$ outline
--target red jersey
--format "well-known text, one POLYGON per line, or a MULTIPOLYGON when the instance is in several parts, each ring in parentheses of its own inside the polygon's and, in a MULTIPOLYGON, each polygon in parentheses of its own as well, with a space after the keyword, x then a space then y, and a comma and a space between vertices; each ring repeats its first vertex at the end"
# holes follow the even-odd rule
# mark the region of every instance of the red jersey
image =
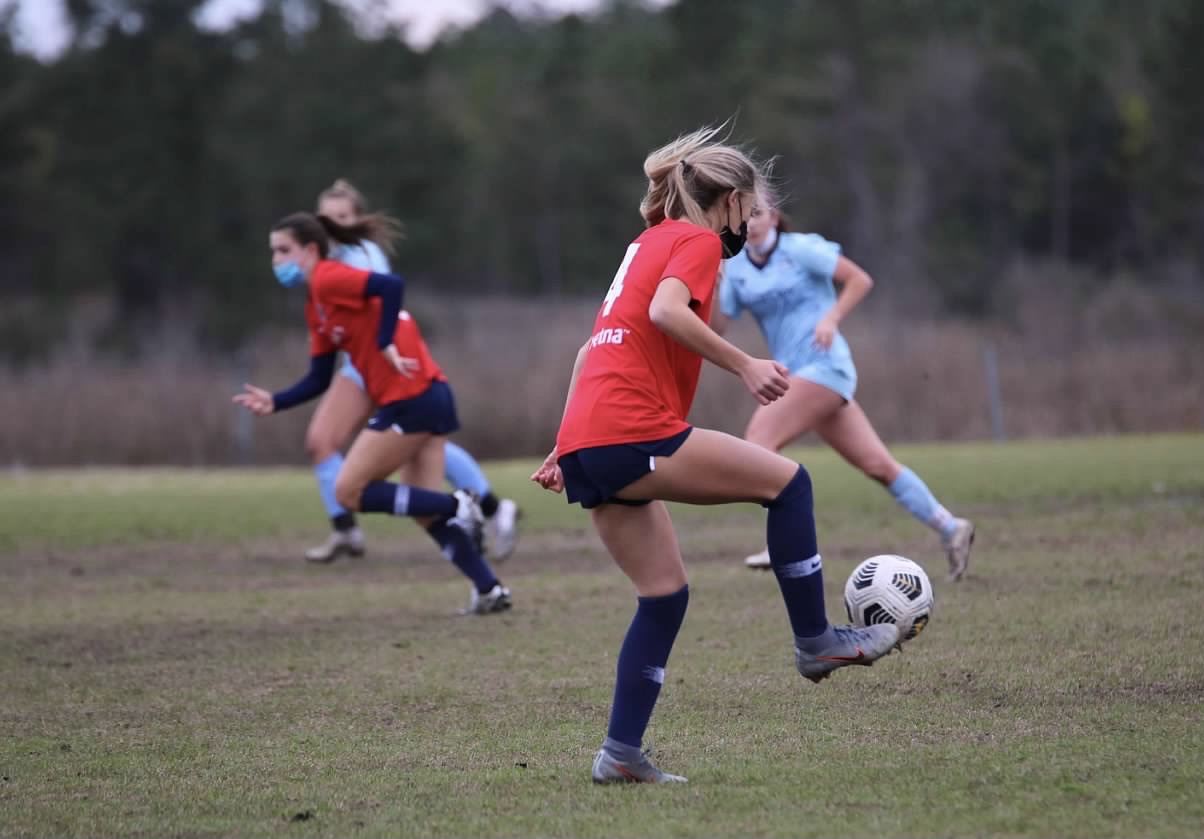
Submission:
POLYGON ((393 342, 401 356, 416 359, 420 365, 409 378, 399 374, 383 356, 378 346, 382 302, 377 297, 365 298, 364 291, 370 272, 353 268, 336 261, 322 260, 314 269, 310 278, 306 317, 310 332, 312 357, 340 350, 345 351, 363 378, 368 394, 378 406, 416 397, 428 389, 432 381, 446 381, 421 335, 417 322, 404 310, 400 313, 394 333, 393 342))
POLYGON ((676 277, 690 289, 694 312, 708 325, 722 251, 719 237, 712 231, 684 221, 667 220, 646 230, 629 246, 596 319, 587 354, 556 440, 560 456, 582 448, 663 439, 688 428, 685 420, 694 399, 701 368, 702 357, 682 345, 653 325, 647 311, 661 280, 676 277))

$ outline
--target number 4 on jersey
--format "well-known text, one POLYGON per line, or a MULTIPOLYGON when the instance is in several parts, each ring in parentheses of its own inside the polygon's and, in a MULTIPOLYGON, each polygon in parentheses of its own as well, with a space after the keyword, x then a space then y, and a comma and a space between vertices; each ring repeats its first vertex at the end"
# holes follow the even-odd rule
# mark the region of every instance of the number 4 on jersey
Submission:
POLYGON ((631 243, 628 248, 621 264, 604 299, 604 304, 602 312, 602 316, 608 316, 615 302, 622 293, 624 286, 625 277, 636 254, 640 247, 640 243, 631 243))

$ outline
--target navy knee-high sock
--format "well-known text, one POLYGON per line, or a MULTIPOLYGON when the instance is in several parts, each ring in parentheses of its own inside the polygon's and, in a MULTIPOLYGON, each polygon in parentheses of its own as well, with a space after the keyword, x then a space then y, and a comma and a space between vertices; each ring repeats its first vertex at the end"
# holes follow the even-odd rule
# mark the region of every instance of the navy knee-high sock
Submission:
POLYGON ((427 531, 442 550, 446 558, 455 565, 458 570, 471 580, 480 593, 487 593, 499 582, 493 571, 479 551, 470 536, 461 528, 447 521, 441 521, 431 525, 427 531))
MULTIPOLYGON (((687 608, 689 596, 688 585, 668 596, 638 598, 638 606, 619 653, 616 683, 606 746, 613 750, 621 744, 635 750, 636 757, 664 679, 664 670, 687 608)), ((628 755, 619 754, 614 756, 624 760, 628 755)))
POLYGON ((811 478, 802 465, 777 498, 768 504, 767 541, 772 568, 777 578, 795 636, 800 638, 815 637, 828 628, 824 597, 821 559, 819 555, 814 517, 811 478))
POLYGON ((361 494, 360 507, 362 512, 384 513, 393 515, 418 517, 435 516, 442 518, 450 518, 456 514, 458 507, 458 501, 453 495, 386 481, 373 481, 366 486, 361 494))

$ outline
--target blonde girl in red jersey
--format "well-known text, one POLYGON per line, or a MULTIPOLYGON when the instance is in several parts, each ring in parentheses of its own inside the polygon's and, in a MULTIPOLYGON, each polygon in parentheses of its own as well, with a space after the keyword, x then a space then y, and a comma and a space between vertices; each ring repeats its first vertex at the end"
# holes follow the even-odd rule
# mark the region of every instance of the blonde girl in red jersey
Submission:
POLYGON ((556 446, 531 479, 590 510, 595 527, 611 555, 636 588, 638 608, 619 652, 616 684, 607 735, 591 766, 594 782, 684 782, 685 778, 658 770, 641 751, 642 738, 664 680, 664 670, 688 603, 687 575, 665 501, 699 504, 758 502, 768 509, 767 542, 794 636, 796 666, 802 675, 817 682, 841 666, 872 663, 898 643, 897 628, 890 624, 867 628, 833 627, 826 618, 809 474, 799 464, 745 440, 687 424, 703 358, 737 376, 762 406, 778 399, 789 388, 789 372, 775 361, 751 357, 715 333, 708 325, 721 260, 741 251, 752 209, 769 192, 764 171, 741 151, 716 140, 718 129, 703 129, 651 153, 643 166, 650 183, 640 209, 648 228, 628 247, 598 314, 592 335, 577 354, 556 446))
POLYGON ((306 314, 311 340, 311 370, 294 386, 274 394, 250 384, 233 400, 261 417, 293 407, 322 394, 330 384, 338 350, 346 352, 363 378, 368 396, 378 408, 349 450, 334 484, 336 501, 348 510, 414 517, 440 547, 447 558, 474 584, 468 611, 479 615, 510 608, 511 592, 500 583, 478 549, 482 516, 473 498, 463 491, 449 494, 437 491, 443 481, 445 437, 459 427, 452 392, 439 366, 431 356, 414 318, 402 308, 403 284, 398 276, 366 271, 329 259, 332 241, 347 245, 375 237, 378 216, 367 216, 358 224, 343 227, 327 217, 298 213, 282 219, 269 233, 273 270, 282 286, 309 284, 306 314), (383 479, 398 470, 408 482, 397 485, 383 479))

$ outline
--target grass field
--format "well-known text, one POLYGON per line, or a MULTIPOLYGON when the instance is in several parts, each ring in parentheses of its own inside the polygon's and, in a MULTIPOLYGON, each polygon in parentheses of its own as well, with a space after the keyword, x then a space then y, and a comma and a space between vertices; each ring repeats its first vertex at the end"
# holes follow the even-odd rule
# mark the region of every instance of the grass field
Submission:
POLYGON ((305 471, 94 471, 11 474, 0 478, 0 836, 920 836, 1204 836, 1204 435, 899 449, 951 507, 979 521, 979 546, 966 581, 944 584, 943 561, 930 534, 896 510, 888 496, 822 450, 799 452, 814 474, 830 610, 837 617, 843 581, 856 562, 872 553, 899 552, 923 562, 937 585, 937 612, 924 636, 871 669, 853 668, 816 687, 793 671, 787 624, 772 576, 743 571, 737 559, 762 545, 763 512, 754 507, 675 511, 692 576, 691 605, 646 744, 664 767, 691 777, 686 788, 593 788, 588 762, 604 732, 616 651, 634 606, 631 590, 600 549, 582 512, 524 482, 531 463, 498 464, 489 469, 500 489, 523 503, 527 529, 517 557, 501 569, 517 600, 512 613, 486 618, 458 617, 468 587, 407 522, 372 520, 370 556, 330 567, 306 567, 298 552, 325 533, 316 494, 305 471))

